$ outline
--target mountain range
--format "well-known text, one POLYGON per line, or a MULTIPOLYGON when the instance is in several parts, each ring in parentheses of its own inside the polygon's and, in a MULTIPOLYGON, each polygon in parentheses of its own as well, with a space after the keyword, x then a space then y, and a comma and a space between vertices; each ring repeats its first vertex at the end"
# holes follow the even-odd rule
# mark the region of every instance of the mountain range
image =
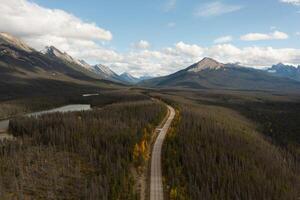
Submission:
POLYGON ((86 85, 98 87, 101 86, 124 84, 134 84, 128 80, 125 80, 107 67, 100 64, 92 66, 87 63, 83 60, 78 60, 53 46, 45 47, 44 51, 37 51, 18 38, 6 33, 0 33, 0 92, 8 96, 16 94, 40 92, 46 90, 56 90, 63 85, 69 88, 79 88, 86 85))
POLYGON ((41 52, 37 51, 19 39, 7 33, 0 33, 0 92, 4 92, 12 94, 29 90, 35 90, 39 91, 53 88, 54 89, 63 84, 72 87, 75 85, 89 85, 95 87, 102 85, 135 85, 145 87, 157 87, 203 89, 207 88, 212 89, 256 90, 263 90, 300 91, 300 66, 296 67, 287 65, 280 63, 265 70, 260 70, 246 67, 235 64, 224 64, 210 58, 205 58, 198 62, 184 69, 167 76, 154 78, 149 76, 145 77, 137 78, 125 72, 119 76, 108 67, 101 64, 91 65, 83 60, 79 60, 52 46, 47 47, 41 52))
POLYGON ((300 91, 300 83, 286 76, 282 76, 279 69, 277 74, 270 73, 270 70, 259 70, 241 66, 237 64, 224 64, 210 58, 204 58, 204 59, 184 69, 170 75, 156 78, 144 81, 140 84, 143 86, 152 87, 186 88, 195 89, 222 89, 245 90, 253 90, 296 91, 300 91))
POLYGON ((51 47, 47 47, 42 51, 41 52, 46 55, 53 58, 58 58, 66 62, 73 64, 78 65, 84 68, 85 69, 90 71, 97 75, 98 78, 111 81, 118 82, 116 83, 132 84, 136 83, 140 81, 140 79, 134 77, 128 73, 126 73, 119 75, 117 74, 108 67, 102 64, 90 65, 86 62, 83 60, 78 60, 73 58, 65 52, 62 52, 55 47, 53 46, 49 46, 51 47), (132 78, 127 78, 123 75, 126 74, 132 78))
POLYGON ((300 81, 300 65, 297 67, 290 65, 285 65, 281 63, 274 65, 266 70, 275 76, 282 77, 284 77, 292 79, 298 81, 300 81))
POLYGON ((121 80, 125 81, 123 82, 133 83, 135 83, 133 84, 137 83, 141 81, 141 79, 137 78, 126 72, 120 75, 121 80))
POLYGON ((33 49, 17 38, 5 33, 0 33, 0 88, 1 98, 9 99, 17 96, 40 95, 47 93, 56 94, 60 92, 67 92, 90 89, 97 90, 97 88, 114 86, 117 84, 110 81, 104 80, 98 75, 92 72, 84 67, 74 59, 66 54, 61 52, 53 47, 47 48, 45 52, 40 52, 33 49))

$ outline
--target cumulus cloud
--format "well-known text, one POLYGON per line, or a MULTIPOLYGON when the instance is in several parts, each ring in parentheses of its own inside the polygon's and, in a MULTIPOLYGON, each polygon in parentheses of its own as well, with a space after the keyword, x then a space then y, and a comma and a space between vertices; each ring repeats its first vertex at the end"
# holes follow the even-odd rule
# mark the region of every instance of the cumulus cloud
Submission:
POLYGON ((47 34, 59 37, 80 39, 91 40, 89 39, 104 40, 112 40, 112 35, 109 31, 99 27, 93 23, 84 22, 80 19, 73 15, 62 10, 54 9, 50 9, 42 7, 30 1, 24 0, 11 0, 9 1, 1 2, 0 7, 0 26, 1 31, 12 33, 19 36, 43 36, 47 34))
POLYGON ((112 40, 112 35, 110 31, 104 29, 99 27, 93 23, 85 22, 73 15, 62 10, 56 9, 50 9, 42 7, 30 1, 24 0, 11 0, 9 1, 1 2, 0 7, 0 31, 9 33, 22 38, 28 44, 38 50, 40 50, 47 46, 53 45, 62 50, 67 52, 71 55, 78 58, 83 59, 97 60, 100 55, 103 61, 110 60, 110 59, 119 60, 120 56, 113 50, 105 48, 98 43, 112 40))
POLYGON ((223 43, 227 43, 232 41, 233 40, 232 36, 224 36, 220 37, 214 40, 214 43, 218 44, 223 43))
POLYGON ((168 12, 175 9, 176 8, 177 0, 167 0, 164 6, 164 11, 167 12, 168 12))
POLYGON ((178 52, 182 54, 184 54, 188 56, 195 57, 200 56, 203 52, 203 48, 197 45, 192 44, 194 45, 187 44, 181 41, 182 42, 178 42, 175 46, 176 53, 177 52, 178 52))
POLYGON ((299 56, 300 54, 300 49, 284 48, 278 49, 270 47, 256 47, 258 46, 239 48, 230 44, 225 44, 221 45, 217 45, 212 47, 208 49, 208 56, 211 56, 223 62, 231 62, 233 63, 238 62, 245 66, 254 67, 263 67, 272 65, 279 62, 283 62, 296 64, 300 62, 299 56))
POLYGON ((176 25, 176 23, 174 22, 169 22, 167 25, 168 28, 174 28, 176 25))
POLYGON ((251 41, 268 40, 284 40, 289 38, 288 34, 287 34, 283 32, 278 31, 274 31, 274 32, 266 34, 264 33, 251 33, 241 36, 241 40, 247 41, 251 41))
MULTIPOLYGON (((219 39, 215 45, 206 47, 195 44, 189 44, 182 41, 170 46, 154 50, 149 49, 150 43, 142 40, 137 43, 140 48, 131 49, 127 52, 120 53, 112 48, 104 42, 112 39, 112 35, 109 31, 99 27, 93 23, 85 22, 69 13, 61 10, 44 8, 30 1, 24 0, 11 0, 9 1, 2 1, 0 5, 0 31, 4 31, 20 37, 24 40, 31 46, 39 50, 48 45, 52 45, 78 59, 84 59, 92 64, 99 63, 107 65, 119 74, 126 71, 131 73, 136 76, 149 75, 155 76, 160 75, 166 75, 184 68, 202 59, 203 57, 208 56, 225 63, 230 62, 239 62, 246 66, 252 66, 256 67, 269 66, 275 63, 282 62, 290 63, 295 65, 300 63, 300 49, 288 48, 256 47, 257 46, 240 48, 230 44, 217 44, 224 42, 229 42, 229 38, 219 39)), ((267 34, 267 38, 271 37, 276 38, 285 38, 284 34, 280 33, 267 34)), ((237 10, 232 8, 227 7, 226 12, 222 11, 221 13, 237 10)), ((218 13, 218 12, 208 11, 211 13, 218 13)), ((214 9, 219 11, 220 8, 214 9)))
POLYGON ((223 2, 215 1, 217 2, 213 2, 202 5, 195 10, 194 15, 198 17, 206 17, 217 16, 233 12, 237 11, 243 8, 239 5, 232 5, 221 3, 223 2))
POLYGON ((133 44, 133 47, 137 49, 146 49, 150 48, 151 44, 147 41, 145 40, 141 40, 138 42, 133 44))
POLYGON ((1 1, 0 8, 0 32, 7 32, 16 36, 20 37, 29 45, 37 50, 41 50, 46 46, 52 45, 78 59, 85 59, 91 62, 117 62, 123 59, 123 57, 115 51, 102 45, 103 42, 112 40, 112 36, 111 32, 100 27, 93 23, 83 21, 79 18, 65 11, 57 9, 50 9, 42 7, 32 1, 24 0, 12 0, 8 1, 1 1))
POLYGON ((288 48, 256 47, 256 46, 240 48, 230 44, 217 44, 209 47, 205 47, 194 44, 188 44, 181 41, 169 47, 163 48, 159 50, 142 50, 129 52, 122 54, 122 59, 117 62, 117 65, 113 62, 107 64, 120 73, 126 71, 131 73, 136 76, 141 76, 146 74, 154 76, 165 75, 178 71, 194 63, 199 61, 204 57, 210 57, 224 63, 234 63, 239 62, 241 65, 250 67, 261 68, 275 64, 280 62, 289 63, 296 65, 300 64, 300 49, 288 48))
POLYGON ((300 6, 300 0, 280 0, 280 2, 285 3, 292 4, 293 5, 300 6))

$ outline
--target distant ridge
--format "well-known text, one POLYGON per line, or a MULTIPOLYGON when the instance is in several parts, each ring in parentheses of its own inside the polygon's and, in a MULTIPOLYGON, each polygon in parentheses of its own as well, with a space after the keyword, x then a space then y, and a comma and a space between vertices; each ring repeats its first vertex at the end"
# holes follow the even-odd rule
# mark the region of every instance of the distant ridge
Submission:
POLYGON ((127 82, 133 84, 138 83, 140 80, 141 79, 137 78, 126 72, 122 74, 121 73, 120 78, 125 82, 127 82))
POLYGON ((245 67, 235 64, 223 64, 211 58, 206 58, 184 69, 170 75, 146 80, 140 83, 141 86, 161 88, 179 88, 202 89, 206 88, 217 89, 247 90, 291 91, 295 91, 300 92, 300 83, 286 77, 272 75, 266 71, 245 67))
POLYGON ((77 64, 86 68, 88 68, 84 66, 86 65, 81 64, 83 63, 76 59, 75 59, 69 55, 65 52, 60 51, 60 50, 53 46, 48 46, 50 47, 45 47, 45 49, 41 52, 44 54, 49 56, 50 57, 56 57, 68 62, 72 63, 77 64))
POLYGON ((98 78, 104 79, 117 82, 122 82, 118 75, 105 65, 99 64, 92 66, 83 60, 78 60, 69 55, 65 52, 60 51, 60 50, 53 46, 48 46, 50 47, 46 47, 42 52, 44 54, 50 57, 54 58, 58 58, 62 60, 63 61, 75 64, 80 66, 87 70, 95 74, 92 76, 96 77, 99 76, 98 78))
POLYGON ((91 71, 103 77, 104 79, 113 81, 118 82, 122 82, 122 81, 119 76, 118 74, 117 74, 108 67, 104 65, 100 64, 96 64, 98 65, 91 66, 91 71))
MULTIPOLYGON (((104 65, 100 64, 94 65, 93 66, 88 64, 88 63, 83 60, 78 60, 69 55, 65 52, 60 51, 60 50, 53 46, 49 46, 51 47, 47 47, 41 52, 44 54, 49 56, 50 57, 55 57, 60 59, 66 62, 72 63, 80 66, 88 70, 98 76, 99 76, 99 78, 116 82, 120 83, 121 82, 122 83, 123 81, 122 78, 108 67, 104 65)), ((127 83, 128 82, 123 82, 125 83, 127 83)))
POLYGON ((271 67, 267 69, 267 73, 268 72, 272 75, 280 77, 284 77, 292 79, 298 81, 300 81, 300 64, 298 67, 290 65, 286 65, 282 63, 277 63, 279 64, 274 65, 271 67))

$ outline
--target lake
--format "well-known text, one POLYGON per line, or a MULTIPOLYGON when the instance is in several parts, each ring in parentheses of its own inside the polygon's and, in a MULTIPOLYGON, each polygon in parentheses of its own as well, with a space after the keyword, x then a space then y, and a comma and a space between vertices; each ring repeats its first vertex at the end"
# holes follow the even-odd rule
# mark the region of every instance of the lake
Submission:
MULTIPOLYGON (((43 111, 35 112, 27 114, 24 115, 27 116, 34 116, 36 117, 45 114, 53 113, 58 112, 68 112, 83 111, 90 110, 91 108, 91 106, 87 104, 74 104, 72 105, 68 105, 52 109, 43 111)), ((2 132, 8 129, 9 124, 9 120, 2 120, 4 121, 0 121, 0 132, 2 132)))

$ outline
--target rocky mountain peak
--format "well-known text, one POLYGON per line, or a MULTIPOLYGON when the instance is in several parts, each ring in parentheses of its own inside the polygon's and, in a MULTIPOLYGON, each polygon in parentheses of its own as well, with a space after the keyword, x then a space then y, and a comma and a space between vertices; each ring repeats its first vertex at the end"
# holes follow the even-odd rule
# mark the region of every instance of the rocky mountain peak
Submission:
POLYGON ((219 69, 225 66, 224 64, 220 63, 217 61, 211 58, 206 57, 199 62, 194 64, 187 69, 188 71, 193 72, 199 72, 206 69, 212 69, 214 70, 219 69))
POLYGON ((60 51, 59 49, 54 46, 48 46, 42 51, 41 51, 42 53, 51 57, 55 57, 68 62, 71 63, 76 64, 86 69, 91 70, 92 70, 92 68, 88 63, 83 60, 79 60, 75 59, 71 56, 69 55, 65 52, 60 51))
POLYGON ((19 39, 10 34, 2 32, 0 32, 0 44, 7 44, 23 50, 23 51, 30 52, 34 51, 34 49, 30 47, 22 41, 19 39))
POLYGON ((124 73, 120 75, 120 78, 124 81, 130 83, 136 83, 140 81, 140 79, 133 76, 129 73, 128 72, 124 72, 124 73))
POLYGON ((100 64, 98 64, 91 67, 94 69, 92 71, 98 74, 100 74, 106 78, 115 78, 119 76, 108 67, 104 65, 100 64))

